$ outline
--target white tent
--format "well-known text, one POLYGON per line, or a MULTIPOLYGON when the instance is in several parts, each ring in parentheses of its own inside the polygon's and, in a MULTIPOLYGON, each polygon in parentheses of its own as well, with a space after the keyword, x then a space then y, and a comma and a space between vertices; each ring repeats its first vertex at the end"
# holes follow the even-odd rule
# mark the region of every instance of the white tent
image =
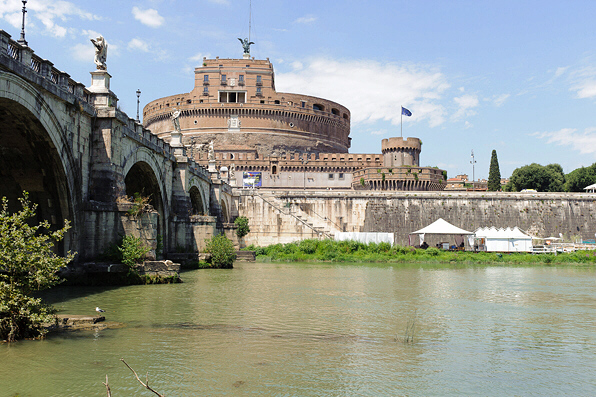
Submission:
POLYGON ((466 235, 470 235, 475 233, 470 232, 455 226, 449 223, 440 217, 438 220, 427 226, 417 231, 410 233, 411 234, 443 234, 466 235))
POLYGON ((596 190, 596 184, 591 184, 593 185, 590 185, 584 188, 585 191, 586 189, 586 192, 594 193, 596 190))
POLYGON ((496 229, 494 226, 489 228, 480 228, 475 231, 475 246, 478 245, 479 250, 484 250, 488 252, 532 252, 532 237, 524 233, 517 227, 502 229, 504 228, 496 229))
POLYGON ((473 232, 470 232, 453 225, 441 218, 440 218, 428 226, 409 234, 418 234, 420 238, 420 244, 424 243, 424 236, 427 234, 450 235, 473 235, 473 232))

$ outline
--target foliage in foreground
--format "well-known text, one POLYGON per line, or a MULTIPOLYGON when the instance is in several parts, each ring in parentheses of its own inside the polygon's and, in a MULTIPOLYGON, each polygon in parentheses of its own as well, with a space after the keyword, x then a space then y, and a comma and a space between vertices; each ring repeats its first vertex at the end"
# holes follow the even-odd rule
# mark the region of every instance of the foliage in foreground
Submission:
POLYGON ((236 255, 233 243, 224 235, 218 235, 206 240, 207 245, 205 251, 211 254, 211 263, 212 267, 229 269, 233 267, 233 263, 236 258, 236 255))
POLYGON ((35 226, 29 225, 28 220, 35 217, 36 204, 31 204, 25 191, 19 200, 23 209, 11 215, 8 211, 8 199, 2 197, 2 208, 0 212, 0 339, 11 341, 19 339, 42 336, 44 332, 42 324, 51 321, 53 312, 51 307, 42 303, 41 299, 30 297, 31 293, 48 288, 60 282, 57 272, 73 259, 74 255, 70 251, 66 257, 57 256, 53 250, 56 243, 62 240, 70 226, 67 220, 63 229, 52 232, 50 222, 44 221, 35 226))
POLYGON ((126 235, 122 240, 121 246, 117 247, 121 254, 122 263, 126 265, 131 269, 133 269, 135 265, 141 263, 145 259, 146 255, 151 249, 145 245, 140 238, 135 237, 131 235, 126 235))
POLYGON ((308 240, 293 243, 272 245, 267 247, 250 246, 245 249, 255 251, 258 261, 299 262, 333 262, 356 263, 437 263, 483 265, 499 264, 518 265, 569 264, 574 263, 596 265, 596 251, 577 251, 573 253, 545 254, 518 253, 506 254, 490 253, 486 252, 446 251, 431 247, 425 250, 411 247, 393 246, 387 243, 372 244, 365 244, 354 241, 308 240))
POLYGON ((236 234, 238 238, 242 238, 247 235, 250 231, 248 218, 243 216, 240 216, 236 218, 234 222, 237 227, 236 232, 236 234))

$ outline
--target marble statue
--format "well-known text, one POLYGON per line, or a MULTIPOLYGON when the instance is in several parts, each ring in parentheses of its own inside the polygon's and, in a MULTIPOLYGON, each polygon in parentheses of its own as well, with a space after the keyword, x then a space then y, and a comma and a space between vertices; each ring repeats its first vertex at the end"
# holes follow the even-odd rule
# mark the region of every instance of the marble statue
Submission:
POLYGON ((108 45, 104 38, 100 35, 97 39, 90 39, 93 44, 94 44, 95 48, 95 56, 94 61, 98 70, 107 70, 107 66, 106 62, 107 58, 107 49, 108 45))
POLYGON ((235 177, 235 164, 233 163, 231 163, 229 167, 229 175, 230 179, 234 179, 235 177))
POLYGON ((174 109, 174 111, 172 114, 171 118, 173 122, 175 130, 175 131, 180 133, 181 131, 179 119, 181 112, 179 109, 174 109))
POLYGON ((209 144, 208 159, 211 160, 215 160, 214 145, 214 141, 212 140, 209 144))

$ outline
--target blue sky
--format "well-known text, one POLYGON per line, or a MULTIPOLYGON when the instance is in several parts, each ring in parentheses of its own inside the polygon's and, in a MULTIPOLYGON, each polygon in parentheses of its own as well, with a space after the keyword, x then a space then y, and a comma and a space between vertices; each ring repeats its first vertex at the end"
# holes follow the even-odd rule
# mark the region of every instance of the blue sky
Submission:
MULTIPOLYGON (((421 165, 445 168, 450 177, 462 172, 472 176, 471 152, 475 150, 475 178, 487 178, 491 152, 496 148, 502 176, 508 177, 515 168, 534 162, 561 164, 565 172, 596 162, 596 123, 594 108, 596 98, 595 1, 351 1, 292 1, 252 0, 251 55, 260 59, 269 58, 275 66, 277 91, 308 94, 333 100, 349 108, 352 114, 352 153, 381 153, 381 139, 400 135, 400 110, 402 105, 412 111, 412 117, 404 118, 403 135, 422 139, 421 165)), ((121 109, 131 117, 136 117, 136 89, 142 89, 141 106, 157 98, 191 91, 194 83, 193 67, 199 66, 203 57, 241 58, 242 49, 237 37, 248 37, 249 0, 214 0, 82 1, 28 0, 26 38, 33 51, 84 84, 90 85, 90 72, 94 70, 92 37, 102 34, 109 44, 107 64, 113 90, 119 98, 121 109)), ((19 39, 22 3, 18 0, 0 0, 0 28, 19 39)))

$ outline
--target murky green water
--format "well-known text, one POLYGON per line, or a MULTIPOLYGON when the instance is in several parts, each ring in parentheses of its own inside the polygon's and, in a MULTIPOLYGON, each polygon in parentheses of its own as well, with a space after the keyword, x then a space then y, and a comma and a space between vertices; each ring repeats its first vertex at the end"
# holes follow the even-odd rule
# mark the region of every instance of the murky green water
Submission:
POLYGON ((43 341, 26 341, 0 347, 0 396, 106 396, 103 382, 107 373, 114 397, 153 395, 139 385, 119 359, 123 358, 142 375, 149 371, 150 385, 168 396, 411 396, 596 395, 596 273, 592 270, 568 268, 487 268, 453 270, 332 265, 238 264, 234 270, 203 270, 183 273, 184 284, 111 288, 57 288, 49 297, 62 313, 93 314, 96 305, 107 310, 107 319, 125 324, 122 328, 54 335, 43 341), (407 323, 414 324, 414 343, 403 344, 407 323))

